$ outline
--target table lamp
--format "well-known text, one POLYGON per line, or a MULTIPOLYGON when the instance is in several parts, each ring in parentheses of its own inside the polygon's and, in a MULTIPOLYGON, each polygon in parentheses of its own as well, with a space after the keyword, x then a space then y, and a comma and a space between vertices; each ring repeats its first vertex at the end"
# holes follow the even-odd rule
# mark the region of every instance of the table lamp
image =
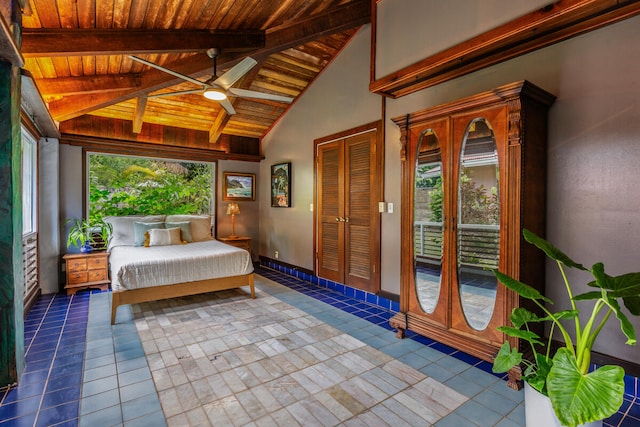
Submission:
POLYGON ((235 215, 240 213, 239 207, 237 203, 229 203, 227 209, 227 215, 231 215, 232 227, 232 232, 230 236, 228 237, 234 238, 238 237, 235 234, 235 215))

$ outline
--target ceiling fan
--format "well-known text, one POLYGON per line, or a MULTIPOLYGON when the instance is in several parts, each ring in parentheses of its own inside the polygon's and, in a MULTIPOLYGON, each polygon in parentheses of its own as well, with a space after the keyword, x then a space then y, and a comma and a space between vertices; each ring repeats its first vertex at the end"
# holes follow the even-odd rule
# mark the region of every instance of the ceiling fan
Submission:
POLYGON ((217 58, 220 54, 220 50, 216 48, 210 48, 206 52, 209 57, 213 59, 213 76, 204 82, 161 66, 138 57, 130 55, 129 58, 199 86, 200 88, 191 90, 187 90, 156 94, 149 95, 148 97, 163 97, 168 96, 200 93, 207 98, 218 102, 230 116, 236 113, 236 112, 227 96, 270 100, 288 103, 292 102, 294 98, 233 87, 231 87, 257 64, 257 61, 250 57, 246 57, 219 77, 216 75, 217 58))

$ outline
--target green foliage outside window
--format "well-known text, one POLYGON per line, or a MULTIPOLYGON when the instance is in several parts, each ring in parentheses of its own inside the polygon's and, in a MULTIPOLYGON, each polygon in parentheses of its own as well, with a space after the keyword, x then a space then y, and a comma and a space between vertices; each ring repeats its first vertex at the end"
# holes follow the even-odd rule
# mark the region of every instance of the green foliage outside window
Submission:
POLYGON ((100 223, 103 217, 117 215, 184 214, 205 214, 210 212, 212 197, 212 164, 174 161, 94 154, 89 157, 89 223, 94 224, 100 223))

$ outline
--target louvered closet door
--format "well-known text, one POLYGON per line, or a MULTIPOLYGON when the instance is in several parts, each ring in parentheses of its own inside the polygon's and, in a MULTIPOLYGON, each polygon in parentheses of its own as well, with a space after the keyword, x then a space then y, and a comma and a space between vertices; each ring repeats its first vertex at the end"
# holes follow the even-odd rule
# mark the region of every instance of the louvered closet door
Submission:
POLYGON ((344 256, 344 228, 340 220, 344 215, 344 181, 343 177, 344 151, 342 141, 336 141, 318 146, 318 167, 317 171, 318 189, 318 210, 319 214, 318 229, 318 275, 327 279, 342 282, 344 275, 344 266, 342 260, 344 256))
POLYGON ((379 290, 379 272, 377 267, 379 262, 380 221, 376 203, 380 200, 380 178, 376 174, 380 160, 377 153, 377 136, 376 129, 337 140, 317 145, 317 202, 318 207, 317 234, 317 274, 321 277, 374 293, 379 290))
POLYGON ((372 225, 372 192, 371 186, 375 178, 371 174, 375 166, 373 153, 371 140, 372 132, 346 138, 345 143, 345 204, 344 220, 345 234, 345 284, 369 291, 375 291, 371 285, 372 272, 371 251, 374 247, 372 225))

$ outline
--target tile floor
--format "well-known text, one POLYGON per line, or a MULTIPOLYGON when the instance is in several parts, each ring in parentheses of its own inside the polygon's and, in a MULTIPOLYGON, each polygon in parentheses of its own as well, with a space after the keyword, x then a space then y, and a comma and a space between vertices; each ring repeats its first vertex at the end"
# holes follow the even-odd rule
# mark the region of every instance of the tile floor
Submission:
MULTIPOLYGON (((0 427, 17 426, 162 426, 166 424, 148 364, 129 309, 119 308, 118 324, 112 329, 107 320, 109 311, 108 293, 86 293, 69 297, 62 295, 45 295, 36 303, 25 322, 26 369, 18 387, 0 392, 0 427)), ((258 279, 258 288, 416 369, 466 396, 468 400, 455 411, 440 421, 437 426, 523 426, 522 392, 512 392, 490 372, 489 364, 420 336, 412 336, 404 340, 397 340, 387 324, 392 312, 272 270, 261 268, 257 273, 287 287, 274 285, 258 279)), ((605 426, 627 427, 640 425, 640 404, 627 394, 619 413, 605 421, 605 426)))

